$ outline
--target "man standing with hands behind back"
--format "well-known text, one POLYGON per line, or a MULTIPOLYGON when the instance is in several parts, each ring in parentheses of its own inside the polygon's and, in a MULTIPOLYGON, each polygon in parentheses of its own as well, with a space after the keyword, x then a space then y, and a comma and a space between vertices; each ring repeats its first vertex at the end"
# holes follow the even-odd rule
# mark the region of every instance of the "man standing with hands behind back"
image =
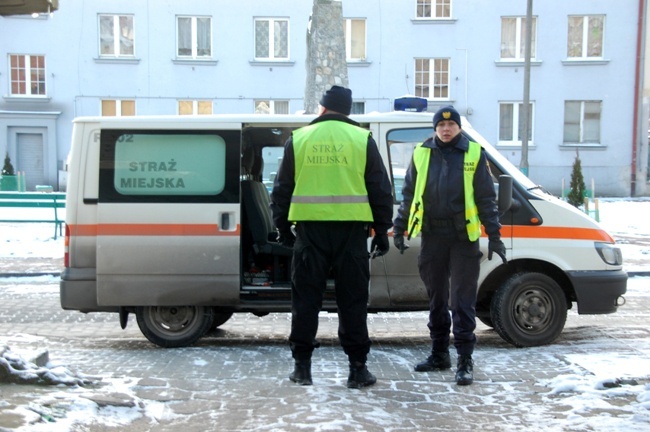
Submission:
POLYGON ((437 111, 433 117, 434 136, 415 148, 403 185, 403 200, 394 223, 394 244, 403 253, 408 247, 404 238, 405 232, 409 239, 422 231, 420 255, 418 259, 419 271, 428 293, 430 310, 428 326, 432 343, 432 354, 424 361, 415 366, 416 371, 422 372, 452 368, 449 351, 451 325, 453 320, 454 345, 458 354, 456 378, 457 385, 468 385, 473 383, 473 353, 476 342, 476 314, 475 307, 481 255, 478 242, 482 223, 489 238, 488 259, 495 253, 506 263, 505 247, 500 238, 500 227, 494 185, 485 154, 478 143, 472 142, 462 135, 460 114, 449 105, 437 111), (449 313, 449 299, 451 295, 451 317, 449 313))
POLYGON ((374 256, 384 255, 389 249, 387 230, 392 226, 393 202, 391 185, 377 146, 370 133, 348 117, 352 104, 351 90, 334 85, 321 98, 318 117, 307 126, 294 131, 285 145, 284 156, 271 193, 271 210, 283 244, 294 246, 291 274, 292 290, 292 322, 289 340, 295 364, 290 380, 301 385, 312 385, 311 360, 313 350, 319 346, 317 340, 318 318, 330 271, 334 278, 339 322, 338 336, 344 351, 348 355, 350 372, 347 382, 348 388, 360 388, 374 384, 377 378, 367 370, 366 363, 370 347, 367 325, 367 313, 369 270, 367 238, 371 227, 375 233, 371 246, 374 256), (295 222, 296 238, 290 229, 295 222))

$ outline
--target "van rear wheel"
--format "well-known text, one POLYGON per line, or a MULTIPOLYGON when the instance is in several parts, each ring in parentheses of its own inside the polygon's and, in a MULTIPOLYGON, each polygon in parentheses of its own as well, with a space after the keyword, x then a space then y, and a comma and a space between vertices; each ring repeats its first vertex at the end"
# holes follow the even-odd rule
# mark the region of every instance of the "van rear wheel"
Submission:
POLYGON ((166 348, 184 347, 194 344, 207 332, 214 321, 214 311, 213 307, 195 306, 146 306, 136 308, 136 315, 138 326, 145 337, 154 344, 166 348))
POLYGON ((557 283, 547 275, 533 272, 525 272, 513 275, 497 290, 492 299, 491 306, 491 320, 497 333, 506 341, 518 347, 527 347, 544 345, 552 342, 559 336, 563 329, 567 318, 567 300, 565 294, 557 283))

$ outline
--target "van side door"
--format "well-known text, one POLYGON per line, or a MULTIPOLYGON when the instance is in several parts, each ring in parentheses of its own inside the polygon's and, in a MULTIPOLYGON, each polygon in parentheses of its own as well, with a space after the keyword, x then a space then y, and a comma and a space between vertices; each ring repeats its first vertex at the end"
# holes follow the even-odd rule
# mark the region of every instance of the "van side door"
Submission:
MULTIPOLYGON (((385 258, 386 274, 390 303, 392 307, 411 309, 427 309, 428 301, 426 290, 419 274, 417 263, 420 250, 420 236, 407 240, 410 248, 402 254, 392 246, 385 258)), ((402 201, 402 188, 406 171, 409 166, 415 146, 433 135, 433 127, 428 125, 402 124, 394 124, 382 123, 380 127, 381 149, 387 164, 387 170, 393 186, 394 210, 394 217, 398 216, 397 211, 402 201)))
POLYGON ((131 130, 121 129, 101 130, 100 142, 99 196, 97 206, 97 300, 99 305, 122 306, 226 305, 236 304, 239 297, 239 218, 239 180, 241 125, 229 124, 217 129, 188 129, 180 123, 153 128, 131 130))

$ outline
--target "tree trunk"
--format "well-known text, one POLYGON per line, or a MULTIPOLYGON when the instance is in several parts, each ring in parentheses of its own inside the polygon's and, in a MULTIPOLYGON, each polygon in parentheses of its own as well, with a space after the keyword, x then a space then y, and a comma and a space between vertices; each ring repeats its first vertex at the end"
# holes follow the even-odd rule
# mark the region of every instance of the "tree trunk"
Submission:
POLYGON ((304 100, 304 109, 307 114, 317 113, 319 101, 323 93, 333 85, 348 87, 348 75, 346 59, 344 27, 344 21, 342 13, 342 2, 335 0, 314 0, 312 14, 307 32, 307 57, 306 61, 307 75, 304 100))

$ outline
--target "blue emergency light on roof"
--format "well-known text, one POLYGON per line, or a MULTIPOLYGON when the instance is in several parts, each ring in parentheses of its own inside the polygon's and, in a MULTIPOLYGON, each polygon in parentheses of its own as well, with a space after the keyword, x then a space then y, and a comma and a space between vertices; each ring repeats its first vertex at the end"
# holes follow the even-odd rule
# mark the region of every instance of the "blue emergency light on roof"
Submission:
POLYGON ((422 112, 427 110, 427 99, 411 96, 404 96, 406 97, 396 98, 394 102, 394 111, 405 111, 422 112))

